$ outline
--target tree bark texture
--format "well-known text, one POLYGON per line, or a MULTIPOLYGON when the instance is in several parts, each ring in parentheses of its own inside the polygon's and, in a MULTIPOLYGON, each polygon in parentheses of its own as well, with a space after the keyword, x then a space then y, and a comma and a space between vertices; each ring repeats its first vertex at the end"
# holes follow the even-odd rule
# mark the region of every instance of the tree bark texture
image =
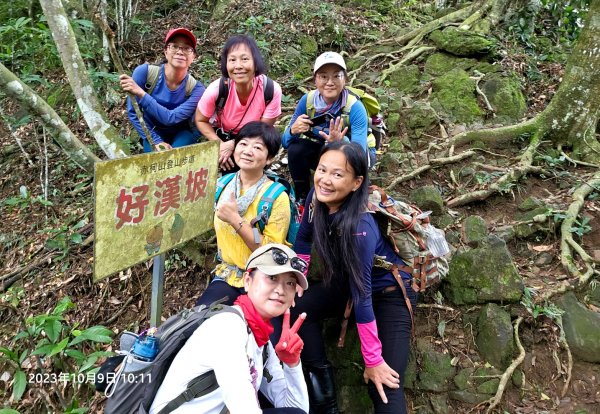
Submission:
POLYGON ((583 29, 568 61, 564 77, 557 92, 553 97, 549 105, 540 116, 539 127, 545 131, 545 137, 551 139, 556 144, 567 144, 572 147, 574 152, 578 158, 592 162, 598 162, 600 158, 600 145, 595 134, 600 114, 600 0, 591 0, 587 18, 583 29))
POLYGON ((60 0, 39 0, 47 20, 62 61, 63 65, 79 107, 93 136, 105 154, 110 158, 120 158, 128 155, 128 148, 116 129, 107 121, 108 117, 102 108, 96 95, 90 78, 76 42, 75 36, 67 17, 63 6, 60 0))
POLYGON ((29 112, 37 116, 52 133, 55 140, 63 150, 75 163, 88 172, 93 172, 94 164, 100 160, 91 150, 76 137, 53 109, 38 95, 30 88, 13 74, 10 70, 0 63, 0 87, 2 91, 16 100, 26 107, 29 112))

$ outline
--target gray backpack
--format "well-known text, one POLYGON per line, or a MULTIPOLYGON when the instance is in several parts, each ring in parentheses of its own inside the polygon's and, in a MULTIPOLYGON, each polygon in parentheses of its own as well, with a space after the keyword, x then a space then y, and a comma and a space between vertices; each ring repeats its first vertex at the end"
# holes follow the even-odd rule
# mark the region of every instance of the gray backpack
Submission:
MULTIPOLYGON (((147 362, 134 358, 130 351, 138 335, 130 332, 124 332, 120 339, 120 353, 123 357, 120 367, 106 388, 105 392, 108 398, 105 408, 105 414, 124 414, 129 413, 144 414, 148 413, 157 392, 175 356, 198 327, 205 321, 215 315, 226 312, 234 313, 242 318, 241 314, 232 307, 216 302, 207 307, 203 305, 192 309, 185 310, 171 317, 160 326, 155 335, 159 342, 159 352, 153 361, 147 362)), ((183 404, 218 389, 215 373, 211 370, 190 381, 186 390, 160 410, 159 414, 166 414, 173 411, 183 404)))

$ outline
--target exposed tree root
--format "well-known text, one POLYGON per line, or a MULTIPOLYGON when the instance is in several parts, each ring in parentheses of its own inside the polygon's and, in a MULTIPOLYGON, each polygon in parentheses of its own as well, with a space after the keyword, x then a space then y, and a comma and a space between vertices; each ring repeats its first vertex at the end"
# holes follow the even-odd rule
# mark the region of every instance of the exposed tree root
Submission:
POLYGON ((583 183, 580 187, 576 189, 572 196, 572 202, 569 206, 566 212, 566 216, 561 225, 561 262, 564 268, 572 275, 577 277, 580 285, 585 285, 594 273, 595 268, 595 264, 593 260, 577 242, 573 238, 573 234, 571 230, 574 226, 580 211, 585 201, 586 196, 590 194, 593 190, 597 190, 600 186, 600 172, 596 172, 589 181, 583 183), (581 272, 575 263, 573 255, 574 250, 582 259, 586 268, 585 274, 581 272))
POLYGON ((391 184, 386 187, 386 191, 390 191, 397 185, 405 181, 412 179, 422 173, 427 171, 432 168, 443 165, 458 162, 462 160, 470 157, 476 154, 478 152, 475 150, 470 150, 459 154, 449 157, 434 159, 429 160, 429 164, 423 166, 418 168, 410 173, 399 177, 395 179, 391 184))
POLYGON ((514 330, 514 337, 519 353, 518 357, 512 361, 511 365, 505 371, 502 376, 495 396, 483 403, 481 405, 490 404, 485 414, 489 414, 500 402, 505 389, 511 377, 515 370, 523 361, 525 357, 525 351, 519 339, 519 327, 523 317, 518 317, 515 323, 514 330))
POLYGON ((538 117, 536 117, 515 125, 506 126, 498 128, 489 128, 464 132, 455 136, 451 139, 450 144, 460 146, 475 141, 481 141, 485 143, 503 143, 514 139, 520 135, 525 134, 532 134, 538 131, 538 117))
POLYGON ((419 303, 416 308, 422 308, 435 309, 447 311, 452 312, 459 312, 458 310, 448 306, 436 304, 435 303, 431 304, 419 303))
POLYGON ((567 352, 568 363, 567 370, 567 377, 565 383, 561 392, 561 398, 565 396, 568 390, 570 384, 572 373, 573 364, 573 360, 569 345, 564 335, 564 332, 562 328, 562 322, 560 322, 561 334, 560 342, 567 352))
POLYGON ((427 47, 423 46, 415 49, 410 52, 397 63, 393 64, 391 62, 387 69, 383 70, 378 80, 379 83, 381 83, 391 74, 398 69, 422 54, 429 52, 436 49, 435 47, 427 47))

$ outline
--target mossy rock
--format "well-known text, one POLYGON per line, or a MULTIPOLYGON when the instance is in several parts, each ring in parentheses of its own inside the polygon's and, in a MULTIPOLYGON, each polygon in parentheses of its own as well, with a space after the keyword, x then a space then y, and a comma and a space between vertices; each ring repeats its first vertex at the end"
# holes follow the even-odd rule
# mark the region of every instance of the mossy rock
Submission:
POLYGON ((519 120, 524 116, 527 109, 525 96, 522 91, 520 81, 515 75, 505 76, 500 73, 494 73, 486 75, 482 84, 481 89, 488 99, 496 115, 494 122, 514 123, 519 120))
POLYGON ((442 286, 444 295, 455 305, 486 303, 490 301, 501 302, 516 302, 520 300, 523 290, 523 281, 518 272, 504 241, 494 236, 490 236, 479 248, 463 251, 459 251, 454 254, 450 264, 449 273, 442 286))
POLYGON ((434 76, 438 76, 443 75, 457 68, 467 71, 478 64, 477 59, 467 58, 462 58, 446 53, 434 53, 428 57, 423 68, 425 73, 434 76))
POLYGON ((392 137, 389 142, 388 145, 388 152, 399 153, 403 153, 404 151, 404 141, 398 137, 392 137))
POLYGON ((388 132, 390 135, 399 132, 399 128, 400 114, 396 112, 394 113, 390 113, 387 118, 386 124, 388 128, 388 132))
POLYGON ((498 73, 503 71, 504 70, 502 66, 497 64, 495 65, 491 63, 482 61, 478 61, 476 65, 472 67, 472 71, 474 72, 476 71, 485 74, 498 73))
MULTIPOLYGON (((443 230, 452 225, 455 221, 452 215, 451 215, 447 213, 443 213, 443 214, 436 216, 431 217, 431 223, 436 227, 443 230)), ((447 241, 451 244, 455 244, 450 242, 447 238, 447 241)))
POLYGON ((595 305, 595 306, 600 307, 600 284, 593 284, 595 285, 590 284, 588 288, 588 300, 595 305))
POLYGON ((500 378, 495 378, 487 381, 483 383, 477 387, 477 393, 485 394, 489 394, 491 395, 495 394, 498 388, 500 382, 500 378))
POLYGON ((463 223, 462 230, 463 239, 465 243, 471 246, 476 246, 480 242, 486 239, 488 235, 488 231, 487 224, 483 218, 479 216, 470 216, 465 219, 463 223))
MULTIPOLYGON (((493 303, 489 303, 480 310, 477 324, 478 330, 476 341, 479 352, 485 360, 496 367, 504 369, 510 364, 514 350, 513 331, 510 315, 499 306, 493 303)), ((483 392, 479 389, 478 392, 483 392)))
POLYGON ((409 94, 418 91, 420 84, 420 71, 418 66, 414 65, 410 65, 406 66, 401 66, 391 73, 389 77, 390 86, 397 89, 401 91, 405 94, 409 94))
POLYGON ((522 203, 518 205, 518 209, 521 211, 529 211, 539 207, 543 207, 544 205, 543 201, 535 197, 530 196, 525 199, 522 203))
POLYGON ((409 198, 413 202, 423 211, 431 211, 435 215, 440 215, 444 213, 444 203, 440 191, 434 186, 423 186, 416 189, 411 192, 409 198))
POLYGON ((484 112, 479 106, 476 96, 476 90, 475 81, 470 78, 467 72, 461 69, 455 69, 438 78, 433 81, 432 106, 438 113, 442 112, 452 121, 458 123, 470 124, 483 119, 484 112))
POLYGON ((438 392, 443 392, 449 390, 449 384, 455 373, 455 369, 451 364, 451 357, 436 351, 427 339, 417 339, 417 349, 421 356, 421 369, 418 375, 418 389, 422 390, 438 392))
POLYGON ((566 338, 572 353, 580 359, 589 362, 596 363, 600 363, 600 313, 588 309, 580 303, 571 291, 562 297, 557 301, 557 305, 565 311, 563 315, 563 326, 566 338))
POLYGON ((423 133, 426 133, 437 127, 439 120, 437 113, 427 102, 417 102, 412 106, 401 110, 401 118, 404 123, 409 139, 417 139, 421 137, 423 133))
POLYGON ((458 28, 450 26, 442 30, 436 30, 430 34, 429 39, 440 49, 458 56, 474 56, 486 54, 494 50, 497 46, 497 42, 493 39, 491 39, 471 31, 462 30, 458 28))
POLYGON ((431 406, 435 414, 446 414, 450 413, 450 407, 448 403, 448 396, 444 394, 432 394, 429 399, 431 406))
POLYGON ((472 367, 468 367, 470 368, 465 368, 460 370, 457 375, 452 379, 457 389, 460 390, 474 389, 474 385, 472 381, 472 377, 475 370, 476 369, 472 367))
POLYGON ((417 379, 418 370, 416 362, 415 354, 411 351, 410 357, 408 363, 406 370, 405 369, 404 381, 403 385, 405 389, 414 389, 416 385, 417 379))
POLYGON ((318 55, 318 45, 317 41, 313 37, 305 35, 301 35, 298 40, 298 43, 300 47, 300 51, 302 52, 304 56, 315 57, 318 55))
POLYGON ((404 157, 400 154, 391 152, 388 151, 380 157, 379 156, 377 161, 378 165, 378 172, 383 173, 389 172, 393 175, 397 175, 400 169, 400 164, 404 161, 404 157))

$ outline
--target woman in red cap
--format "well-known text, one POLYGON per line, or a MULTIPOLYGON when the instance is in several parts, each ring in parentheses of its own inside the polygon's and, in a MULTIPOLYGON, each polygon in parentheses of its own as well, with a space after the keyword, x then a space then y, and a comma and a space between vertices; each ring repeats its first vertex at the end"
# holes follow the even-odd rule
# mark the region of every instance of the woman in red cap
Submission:
POLYGON ((166 36, 164 46, 165 62, 159 66, 147 64, 142 64, 135 69, 131 77, 124 74, 120 75, 120 84, 124 91, 134 95, 143 113, 144 120, 151 135, 152 147, 142 128, 129 97, 127 103, 129 118, 143 140, 144 152, 183 146, 196 143, 200 135, 193 122, 194 111, 205 89, 203 84, 195 80, 189 72, 189 68, 196 56, 196 49, 197 41, 192 32, 184 28, 170 29, 166 36))

